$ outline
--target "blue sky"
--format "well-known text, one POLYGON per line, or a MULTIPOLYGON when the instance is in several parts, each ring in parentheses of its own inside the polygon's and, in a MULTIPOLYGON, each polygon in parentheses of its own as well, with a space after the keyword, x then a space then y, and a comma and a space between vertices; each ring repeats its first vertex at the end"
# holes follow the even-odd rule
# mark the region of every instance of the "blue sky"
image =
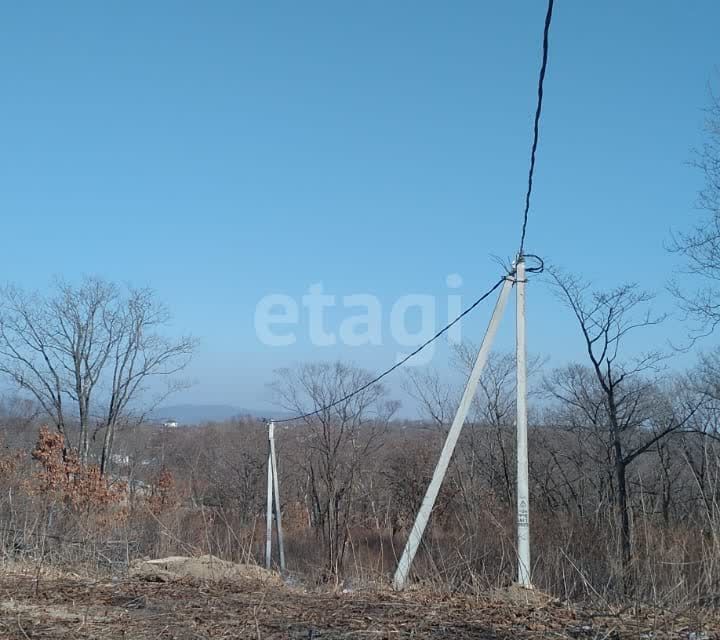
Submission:
MULTIPOLYGON (((254 333, 255 304, 266 294, 281 293, 299 300, 313 282, 338 296, 367 292, 381 299, 385 322, 394 300, 410 292, 438 296, 438 325, 445 317, 446 275, 460 273, 467 303, 500 275, 491 255, 511 256, 517 246, 527 169, 545 2, 263 2, 73 2, 7 3, 0 21, 0 205, 3 215, 0 254, 1 279, 43 289, 56 273, 73 280, 86 273, 154 288, 175 314, 175 330, 197 334, 202 344, 189 374, 199 382, 182 400, 265 407, 272 369, 300 361, 343 358, 376 370, 391 364, 399 347, 388 338, 380 347, 311 346, 302 314, 296 344, 283 348, 264 347, 254 333)), ((536 183, 526 248, 607 287, 631 279, 660 292, 677 265, 662 247, 670 229, 690 224, 700 176, 687 165, 692 147, 699 145, 708 85, 720 62, 718 2, 556 2, 536 183)), ((529 347, 558 363, 583 356, 574 325, 543 285, 529 286, 529 347)), ((488 305, 463 324, 464 336, 478 340, 490 310, 488 305)), ((682 330, 675 321, 641 340, 660 342, 682 330)), ((513 316, 509 313, 499 347, 511 346, 513 316)), ((657 304, 667 310, 672 302, 662 293, 657 304)), ((435 364, 445 367, 444 350, 439 349, 435 364)), ((341 310, 327 320, 340 322, 341 310)))

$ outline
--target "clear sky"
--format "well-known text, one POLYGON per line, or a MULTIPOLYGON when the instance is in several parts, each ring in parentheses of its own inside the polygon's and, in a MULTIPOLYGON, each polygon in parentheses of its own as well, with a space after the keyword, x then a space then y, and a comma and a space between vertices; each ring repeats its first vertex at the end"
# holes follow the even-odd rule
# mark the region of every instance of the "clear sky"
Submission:
MULTIPOLYGON (((265 407, 272 369, 299 361, 341 358, 378 370, 392 363, 400 347, 387 335, 379 347, 312 346, 302 305, 296 343, 282 348, 263 345, 255 335, 254 314, 258 301, 268 294, 285 294, 298 301, 315 282, 337 296, 366 293, 379 297, 386 324, 394 301, 410 292, 437 296, 437 324, 446 319, 447 275, 460 274, 466 303, 484 291, 500 274, 492 255, 511 256, 516 249, 525 186, 545 2, 113 2, 5 2, 0 20, 0 278, 30 288, 44 288, 56 273, 72 280, 88 273, 155 288, 174 313, 176 328, 197 334, 202 344, 190 373, 199 383, 181 400, 265 407)), ((720 4, 716 1, 556 1, 545 104, 527 249, 607 287, 631 279, 661 292, 675 265, 662 247, 670 229, 690 223, 700 176, 687 165, 692 147, 699 144, 709 85, 720 61, 720 4)), ((558 363, 582 356, 572 321, 538 281, 528 292, 529 347, 558 363)), ((489 304, 463 324, 464 336, 477 340, 487 320, 489 304)), ((512 317, 509 313, 499 346, 511 346, 512 317)), ((651 338, 660 341, 680 328, 672 323, 651 338)), ((328 314, 328 329, 336 328, 345 311, 328 314)), ((667 309, 671 301, 663 294, 657 304, 667 309)), ((445 366, 442 348, 434 364, 445 366)))

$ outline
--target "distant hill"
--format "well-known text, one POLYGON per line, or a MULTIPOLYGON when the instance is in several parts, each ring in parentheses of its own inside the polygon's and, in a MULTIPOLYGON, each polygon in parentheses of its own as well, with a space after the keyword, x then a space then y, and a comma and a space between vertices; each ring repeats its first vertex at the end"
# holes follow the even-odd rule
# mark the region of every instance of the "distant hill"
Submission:
POLYGON ((187 425, 201 424, 207 422, 219 422, 242 416, 262 417, 268 415, 268 411, 262 412, 230 405, 200 404, 179 404, 160 407, 154 411, 151 417, 155 420, 162 421, 172 419, 177 421, 180 426, 187 425))

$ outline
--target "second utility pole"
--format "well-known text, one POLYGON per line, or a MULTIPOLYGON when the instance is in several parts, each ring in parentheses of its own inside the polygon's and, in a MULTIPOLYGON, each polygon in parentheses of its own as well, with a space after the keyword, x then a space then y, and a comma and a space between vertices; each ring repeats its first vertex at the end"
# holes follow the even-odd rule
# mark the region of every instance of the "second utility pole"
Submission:
POLYGON ((274 436, 274 422, 268 423, 268 450, 267 473, 267 494, 266 517, 266 540, 265 561, 266 569, 271 569, 272 563, 272 537, 273 503, 275 508, 274 512, 279 552, 280 569, 282 573, 286 570, 285 559, 284 541, 282 529, 281 506, 279 492, 279 485, 274 436))

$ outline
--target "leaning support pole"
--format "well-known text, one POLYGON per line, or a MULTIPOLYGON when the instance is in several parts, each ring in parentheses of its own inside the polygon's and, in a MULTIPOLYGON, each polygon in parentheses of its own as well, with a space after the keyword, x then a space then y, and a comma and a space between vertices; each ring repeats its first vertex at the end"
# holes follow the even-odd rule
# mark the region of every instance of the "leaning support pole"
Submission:
POLYGON ((522 255, 518 257, 516 268, 517 295, 516 328, 516 388, 517 398, 516 402, 517 418, 517 518, 518 572, 518 584, 526 588, 531 588, 530 569, 529 487, 528 474, 527 410, 527 381, 525 311, 525 287, 526 283, 524 259, 522 255))
POLYGON ((416 518, 396 571, 393 584, 396 589, 401 589, 405 586, 411 566, 417 551, 451 458, 486 362, 514 281, 512 277, 508 276, 501 290, 475 363, 466 385, 465 389, 433 475, 416 518))
MULTIPOLYGON (((273 468, 272 451, 269 445, 268 448, 267 471, 267 490, 266 513, 266 536, 265 559, 265 566, 267 570, 271 570, 272 560, 272 540, 273 498, 273 468)), ((268 433, 270 433, 272 422, 268 426, 268 433)))
POLYGON ((269 434, 270 458, 272 465, 273 488, 275 507, 275 515, 280 562, 280 568, 283 573, 286 569, 285 560, 285 555, 281 516, 281 509, 279 489, 279 484, 277 466, 277 459, 275 450, 274 431, 274 424, 272 421, 269 426, 269 434))

